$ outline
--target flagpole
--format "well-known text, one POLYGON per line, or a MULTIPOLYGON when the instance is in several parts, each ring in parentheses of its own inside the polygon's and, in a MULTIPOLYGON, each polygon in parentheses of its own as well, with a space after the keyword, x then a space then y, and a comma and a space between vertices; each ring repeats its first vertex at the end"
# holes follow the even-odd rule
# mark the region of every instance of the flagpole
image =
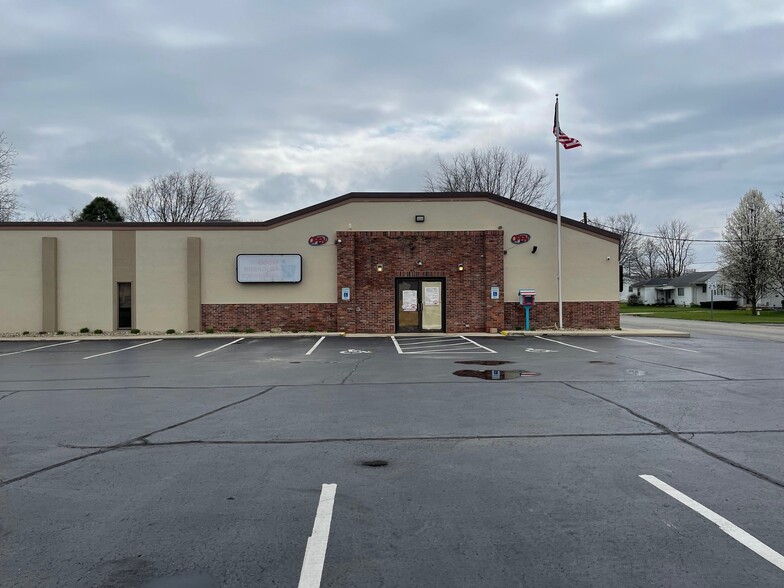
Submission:
POLYGON ((561 281, 562 269, 561 234, 561 205, 560 182, 560 150, 559 145, 560 123, 558 116, 558 95, 556 92, 555 116, 557 128, 555 134, 556 164, 556 184, 557 206, 557 278, 558 300, 558 321, 559 329, 563 330, 563 311, 562 288, 562 279, 561 281))

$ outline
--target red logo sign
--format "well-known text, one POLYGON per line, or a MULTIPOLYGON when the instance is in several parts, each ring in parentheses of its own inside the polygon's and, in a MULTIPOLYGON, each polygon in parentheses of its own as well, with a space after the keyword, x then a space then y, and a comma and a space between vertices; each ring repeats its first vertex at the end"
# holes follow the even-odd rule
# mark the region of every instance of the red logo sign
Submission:
POLYGON ((528 242, 531 238, 529 234, 525 233, 520 233, 512 236, 510 241, 514 244, 520 244, 528 242))
POLYGON ((325 235, 315 235, 310 237, 308 241, 309 245, 314 246, 318 246, 326 244, 328 241, 328 237, 325 235))

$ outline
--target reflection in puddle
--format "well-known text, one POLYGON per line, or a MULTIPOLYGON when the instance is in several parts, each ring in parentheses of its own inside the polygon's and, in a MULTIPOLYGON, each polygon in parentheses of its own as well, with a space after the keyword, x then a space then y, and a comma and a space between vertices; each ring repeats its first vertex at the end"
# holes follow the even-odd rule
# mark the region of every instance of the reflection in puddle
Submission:
POLYGON ((510 361, 500 360, 466 360, 462 361, 454 361, 458 364, 477 365, 490 366, 494 366, 512 363, 514 363, 510 361))
POLYGON ((519 370, 459 370, 454 372, 454 375, 462 377, 472 377, 487 380, 506 380, 524 377, 539 376, 539 373, 519 370))

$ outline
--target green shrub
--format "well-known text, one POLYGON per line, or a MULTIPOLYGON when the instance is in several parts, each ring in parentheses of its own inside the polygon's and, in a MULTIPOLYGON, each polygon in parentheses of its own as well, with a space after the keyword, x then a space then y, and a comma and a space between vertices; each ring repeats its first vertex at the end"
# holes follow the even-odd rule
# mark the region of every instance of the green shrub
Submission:
POLYGON ((229 332, 236 333, 240 332, 238 331, 240 330, 236 327, 231 327, 229 330, 229 332))
POLYGON ((254 333, 255 331, 255 329, 251 327, 249 327, 245 329, 246 334, 247 333, 254 333))
POLYGON ((132 334, 139 334, 141 330, 133 328, 135 329, 131 329, 130 332, 132 334))
POLYGON ((79 332, 82 333, 89 333, 90 331, 90 329, 86 327, 82 327, 79 332))
POLYGON ((64 331, 60 330, 55 333, 58 335, 64 335, 64 331))
POLYGON ((205 329, 205 333, 209 334, 213 334, 215 332, 213 327, 206 327, 205 329))
POLYGON ((189 330, 185 331, 189 334, 191 334, 195 333, 195 331, 191 329, 192 330, 189 330))
POLYGON ((167 329, 166 332, 166 334, 172 335, 170 334, 175 334, 175 329, 167 329))
POLYGON ((92 332, 95 334, 103 334, 103 331, 100 329, 96 329, 92 332))
POLYGON ((630 306, 639 306, 643 304, 640 297, 636 294, 629 294, 627 304, 630 306))
POLYGON ((22 335, 25 336, 25 335, 29 335, 31 333, 28 331, 23 331, 22 335))

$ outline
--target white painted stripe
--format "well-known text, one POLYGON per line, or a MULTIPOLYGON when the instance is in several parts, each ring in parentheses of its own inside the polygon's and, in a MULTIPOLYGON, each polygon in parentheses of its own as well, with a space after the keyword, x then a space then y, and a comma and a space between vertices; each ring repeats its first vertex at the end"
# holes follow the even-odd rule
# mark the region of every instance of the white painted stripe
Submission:
POLYGON ((321 336, 318 340, 310 349, 305 355, 307 356, 311 355, 320 344, 326 337, 325 336, 321 336))
POLYGON ((534 337, 542 340, 551 342, 566 346, 593 353, 597 353, 597 351, 577 346, 552 339, 540 336, 536 336, 534 337))
POLYGON ((238 342, 244 340, 244 338, 239 338, 230 342, 220 346, 214 349, 201 353, 194 356, 196 358, 202 357, 203 356, 214 352, 229 346, 238 342))
MULTIPOLYGON (((447 348, 457 346, 461 346, 472 345, 472 342, 460 341, 453 343, 443 343, 437 344, 433 343, 427 348, 432 348, 436 349, 441 348, 447 348)), ((401 344, 401 348, 403 351, 403 353, 409 353, 409 347, 404 344, 401 344)), ((423 349, 423 347, 413 347, 414 350, 419 350, 423 349)))
POLYGON ((108 352, 93 355, 82 358, 85 360, 101 356, 117 353, 128 350, 162 341, 162 339, 158 339, 156 340, 150 341, 136 345, 108 352))
POLYGON ((497 352, 474 341, 464 336, 459 336, 463 339, 472 343, 477 346, 486 350, 492 353, 497 353, 497 352))
POLYGON ((439 349, 402 352, 405 354, 465 354, 469 353, 476 354, 496 353, 490 350, 480 349, 474 347, 472 348, 449 349, 437 350, 439 349))
POLYGON ((689 352, 695 353, 699 353, 699 351, 683 348, 666 345, 651 342, 633 338, 629 337, 623 337, 612 335, 612 337, 617 339, 633 341, 645 344, 667 348, 689 352))
POLYGON ((422 340, 413 342, 409 342, 408 340, 401 342, 401 345, 406 347, 416 345, 425 345, 429 344, 434 345, 448 342, 459 341, 459 338, 429 338, 429 340, 422 340))
POLYGON ((391 336, 391 338, 399 354, 402 354, 403 352, 395 337, 396 336, 391 336))
POLYGON ((337 484, 322 484, 322 490, 311 536, 307 540, 304 559, 298 586, 300 588, 316 588, 320 586, 326 552, 337 484))
POLYGON ((0 357, 8 356, 13 355, 44 349, 74 343, 78 343, 80 340, 74 340, 72 341, 64 342, 33 348, 20 351, 5 353, 0 355, 0 357))
POLYGON ((655 477, 651 475, 640 475, 640 477, 651 484, 715 524, 724 532, 780 569, 784 571, 784 557, 742 529, 726 519, 655 477))

